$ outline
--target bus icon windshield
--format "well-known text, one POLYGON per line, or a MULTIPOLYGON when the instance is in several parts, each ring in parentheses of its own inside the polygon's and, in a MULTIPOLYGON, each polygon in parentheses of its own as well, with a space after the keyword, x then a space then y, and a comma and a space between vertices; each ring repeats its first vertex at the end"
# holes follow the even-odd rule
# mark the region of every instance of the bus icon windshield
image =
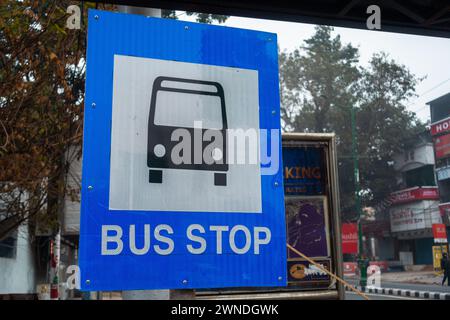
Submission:
POLYGON ((163 183, 163 169, 181 169, 209 171, 214 171, 214 184, 220 186, 226 186, 226 172, 228 168, 226 161, 226 137, 227 123, 224 93, 222 85, 216 82, 160 76, 155 79, 153 83, 149 114, 148 131, 147 165, 149 169, 149 183, 163 183), (171 141, 172 133, 178 129, 186 129, 193 138, 195 130, 201 130, 201 137, 203 137, 206 130, 213 132, 212 136, 221 135, 223 142, 220 147, 214 148, 212 157, 215 160, 211 163, 206 163, 202 153, 211 142, 202 140, 201 160, 195 159, 194 143, 191 142, 190 161, 179 163, 174 163, 171 157, 171 150, 179 141, 171 141), (195 128, 194 124, 200 120, 202 124, 202 128, 195 128))

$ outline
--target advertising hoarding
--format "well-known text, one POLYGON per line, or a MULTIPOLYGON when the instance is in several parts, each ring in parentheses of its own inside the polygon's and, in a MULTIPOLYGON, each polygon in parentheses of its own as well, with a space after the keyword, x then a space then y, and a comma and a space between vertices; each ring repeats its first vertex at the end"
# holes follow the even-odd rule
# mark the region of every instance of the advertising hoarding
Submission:
POLYGON ((429 200, 439 200, 439 192, 437 187, 431 186, 429 187, 416 187, 402 190, 391 193, 390 198, 391 203, 394 205, 412 202, 416 201, 429 200))
POLYGON ((450 155, 450 134, 444 134, 446 135, 441 135, 433 138, 435 154, 436 158, 439 159, 447 157, 450 155))
POLYGON ((436 243, 446 243, 448 242, 446 228, 445 224, 433 224, 432 227, 433 235, 435 244, 436 243))
POLYGON ((431 229, 433 223, 442 223, 442 219, 436 202, 432 201, 423 201, 419 202, 393 206, 390 210, 390 227, 392 232, 399 232, 426 229, 431 229))
POLYGON ((343 223, 342 226, 342 250, 343 254, 354 254, 358 253, 358 227, 356 223, 343 223))
POLYGON ((327 176, 325 164, 325 148, 313 146, 303 145, 299 147, 295 145, 283 145, 283 169, 285 193, 286 196, 313 195, 324 195, 326 191, 327 176))
MULTIPOLYGON (((331 270, 331 253, 328 194, 327 184, 328 180, 327 171, 327 156, 326 147, 322 145, 303 143, 283 143, 283 169, 285 193, 285 201, 287 236, 287 243, 294 248, 320 264, 326 269, 331 270)), ((304 260, 293 251, 288 250, 288 282, 291 286, 312 287, 325 287, 329 285, 331 280, 328 275, 312 264, 304 260)))
POLYGON ((450 118, 446 118, 446 119, 439 121, 435 123, 431 124, 430 129, 431 135, 434 136, 439 135, 445 133, 449 133, 450 131, 450 118))
MULTIPOLYGON (((286 212, 287 236, 287 242, 293 247, 309 257, 330 257, 330 251, 328 217, 328 211, 325 197, 289 197, 285 200, 286 212)), ((288 255, 288 259, 300 257, 295 253, 289 250, 288 255)))

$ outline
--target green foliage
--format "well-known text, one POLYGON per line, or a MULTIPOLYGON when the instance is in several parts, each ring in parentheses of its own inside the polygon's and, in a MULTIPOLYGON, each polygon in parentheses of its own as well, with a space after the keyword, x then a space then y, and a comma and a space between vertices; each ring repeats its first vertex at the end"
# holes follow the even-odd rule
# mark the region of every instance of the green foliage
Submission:
POLYGON ((298 131, 312 131, 317 132, 335 130, 338 124, 336 122, 341 112, 335 113, 342 108, 348 108, 356 103, 357 82, 360 75, 357 65, 358 59, 358 50, 350 45, 343 46, 338 35, 335 39, 331 38, 332 27, 316 27, 316 33, 309 39, 305 40, 305 44, 300 48, 289 54, 284 52, 280 54, 280 68, 282 88, 282 101, 283 109, 282 116, 287 129, 294 129, 298 131))
POLYGON ((371 58, 369 67, 363 71, 360 83, 360 92, 359 111, 357 115, 358 135, 358 153, 365 156, 360 162, 360 169, 363 174, 361 178, 362 184, 369 187, 374 197, 379 199, 387 197, 389 192, 395 190, 396 186, 395 175, 393 167, 388 165, 394 154, 401 151, 407 141, 425 130, 425 126, 416 118, 415 114, 406 109, 407 100, 414 96, 417 83, 421 80, 412 74, 407 67, 400 65, 388 57, 387 53, 377 53, 371 58))
MULTIPOLYGON (((229 16, 223 15, 214 14, 200 13, 190 12, 186 12, 187 17, 188 16, 195 16, 197 22, 202 23, 212 24, 215 21, 219 23, 223 23, 227 20, 229 16)), ((178 19, 178 17, 175 10, 162 10, 162 17, 165 18, 178 19)))
POLYGON ((358 49, 349 44, 343 45, 339 35, 332 36, 333 27, 318 26, 314 35, 305 41, 300 48, 290 53, 281 52, 279 56, 281 88, 282 118, 284 129, 288 131, 311 132, 335 132, 337 136, 342 211, 350 214, 346 217, 350 219, 356 216, 354 209, 354 190, 351 121, 351 108, 355 108, 357 131, 357 149, 360 160, 360 175, 363 205, 372 205, 385 198, 396 187, 393 169, 388 163, 394 154, 400 150, 407 139, 426 128, 418 121, 414 114, 406 110, 406 103, 415 93, 415 87, 420 79, 411 73, 408 68, 395 62, 384 53, 378 53, 373 56, 367 68, 360 67, 358 49))
MULTIPOLYGON (((16 215, 18 223, 39 215, 50 226, 56 225, 62 199, 67 191, 65 179, 71 160, 79 156, 81 147, 85 69, 85 30, 69 30, 64 27, 67 19, 66 8, 72 1, 30 1, 3 0, 0 10, 0 65, 0 76, 2 83, 0 87, 0 179, 0 201, 5 205, 0 212, 2 218, 16 215), (69 155, 70 146, 79 151, 69 155)), ((0 239, 2 236, 2 228, 0 223, 0 239)))

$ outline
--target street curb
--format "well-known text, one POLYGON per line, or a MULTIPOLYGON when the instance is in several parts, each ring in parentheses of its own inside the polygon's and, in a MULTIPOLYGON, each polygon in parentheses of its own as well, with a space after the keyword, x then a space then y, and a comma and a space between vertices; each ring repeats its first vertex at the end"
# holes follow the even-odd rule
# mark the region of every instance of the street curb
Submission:
MULTIPOLYGON (((450 300, 450 293, 434 292, 425 291, 411 290, 404 289, 386 288, 368 287, 364 288, 364 290, 360 287, 356 286, 355 288, 362 292, 367 293, 371 293, 388 295, 408 297, 417 298, 437 300, 450 300)), ((350 288, 347 286, 345 286, 346 291, 350 291, 350 288)))

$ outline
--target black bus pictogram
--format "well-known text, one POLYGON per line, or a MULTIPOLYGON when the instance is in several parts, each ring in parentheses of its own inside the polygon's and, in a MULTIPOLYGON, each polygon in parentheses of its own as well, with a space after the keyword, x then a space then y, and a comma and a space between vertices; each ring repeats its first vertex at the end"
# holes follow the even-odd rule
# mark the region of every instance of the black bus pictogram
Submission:
MULTIPOLYGON (((224 92, 222 85, 216 82, 188 79, 160 76, 155 79, 153 84, 149 115, 148 128, 147 166, 149 167, 149 183, 163 183, 163 169, 181 169, 209 171, 214 171, 214 184, 220 186, 226 186, 226 172, 228 168, 226 161, 226 140, 227 122, 224 92), (195 130, 201 130, 201 138, 207 130, 214 130, 216 134, 221 134, 223 140, 222 147, 214 150, 217 154, 213 163, 206 163, 201 155, 201 161, 194 161, 194 143, 191 143, 190 162, 177 164, 172 161, 171 151, 178 141, 171 141, 172 133, 177 129, 186 129, 193 138, 195 130), (202 110, 216 115, 215 124, 200 128, 194 128, 192 119, 184 119, 182 115, 189 115, 185 118, 195 114, 194 110, 199 110, 198 99, 203 99, 201 106, 202 110)), ((202 140, 202 156, 205 149, 211 142, 202 140)), ((194 120, 203 120, 199 118, 194 120)))

